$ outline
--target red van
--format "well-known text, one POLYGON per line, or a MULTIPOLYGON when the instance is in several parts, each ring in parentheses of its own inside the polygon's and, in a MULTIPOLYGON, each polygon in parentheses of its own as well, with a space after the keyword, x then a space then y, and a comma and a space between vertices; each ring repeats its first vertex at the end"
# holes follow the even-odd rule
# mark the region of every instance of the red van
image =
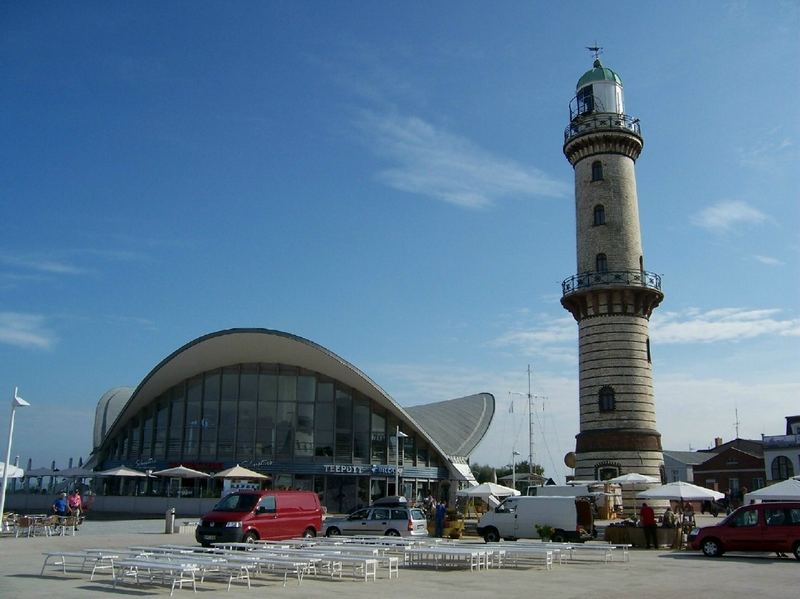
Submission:
POLYGON ((303 536, 314 537, 322 528, 322 509, 317 494, 309 491, 247 491, 243 490, 232 493, 224 497, 208 514, 204 515, 195 532, 196 540, 204 546, 217 542, 229 542, 250 541, 260 539, 284 539, 303 536))
POLYGON ((740 507, 717 525, 692 530, 688 537, 688 541, 693 549, 701 549, 706 556, 713 557, 721 556, 725 552, 751 551, 764 552, 792 553, 800 561, 800 502, 766 502, 758 504, 752 504, 740 507))

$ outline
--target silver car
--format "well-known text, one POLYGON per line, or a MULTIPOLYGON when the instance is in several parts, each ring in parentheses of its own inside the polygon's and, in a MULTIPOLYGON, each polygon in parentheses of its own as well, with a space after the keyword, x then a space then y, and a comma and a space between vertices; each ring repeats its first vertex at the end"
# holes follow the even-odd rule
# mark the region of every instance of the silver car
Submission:
POLYGON ((427 523, 425 516, 421 509, 408 506, 400 503, 385 505, 379 505, 360 509, 342 518, 326 518, 323 524, 323 532, 326 536, 349 535, 424 536, 428 536, 427 523))

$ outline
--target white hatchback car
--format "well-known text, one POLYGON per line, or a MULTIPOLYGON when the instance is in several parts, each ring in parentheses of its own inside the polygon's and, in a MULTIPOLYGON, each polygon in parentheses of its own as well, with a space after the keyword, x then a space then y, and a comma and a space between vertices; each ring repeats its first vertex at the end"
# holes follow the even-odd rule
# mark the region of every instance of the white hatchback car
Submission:
POLYGON ((419 537, 428 536, 427 521, 421 509, 408 506, 407 501, 402 497, 387 497, 376 501, 372 506, 357 510, 345 517, 339 518, 325 518, 322 533, 327 536, 348 535, 365 535, 408 536, 419 537))

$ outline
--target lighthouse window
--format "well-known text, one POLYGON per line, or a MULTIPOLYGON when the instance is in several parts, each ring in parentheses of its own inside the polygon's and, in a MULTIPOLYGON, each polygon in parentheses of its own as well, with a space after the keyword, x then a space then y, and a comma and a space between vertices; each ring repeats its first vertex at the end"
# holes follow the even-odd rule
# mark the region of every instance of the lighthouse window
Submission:
POLYGON ((596 161, 592 163, 592 181, 598 181, 603 180, 603 169, 601 161, 596 161))
POLYGON ((599 392, 599 411, 604 412, 615 410, 615 394, 613 388, 609 386, 603 386, 599 392))
POLYGON ((578 115, 594 112, 593 85, 587 85, 579 90, 577 93, 577 101, 578 115))
POLYGON ((608 271, 607 259, 606 254, 602 253, 596 255, 596 272, 603 273, 608 271))
POLYGON ((598 205, 594 207, 594 217, 593 224, 596 226, 605 224, 605 213, 603 205, 598 205))

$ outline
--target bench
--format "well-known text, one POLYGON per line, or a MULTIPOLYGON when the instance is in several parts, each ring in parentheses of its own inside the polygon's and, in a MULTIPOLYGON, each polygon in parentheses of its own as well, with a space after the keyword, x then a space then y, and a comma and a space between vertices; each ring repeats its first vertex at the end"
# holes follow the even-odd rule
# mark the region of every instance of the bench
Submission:
MULTIPOLYGON (((200 567, 193 563, 181 563, 165 561, 132 559, 119 561, 117 565, 123 580, 125 576, 132 576, 138 585, 140 570, 145 570, 151 581, 154 573, 160 574, 163 582, 165 578, 171 578, 171 589, 170 596, 172 596, 176 585, 182 590, 184 582, 191 582, 193 590, 196 594, 196 574, 200 572, 200 567)), ((119 578, 114 577, 114 589, 119 578)))
POLYGON ((96 550, 90 551, 74 552, 63 551, 57 552, 48 552, 44 553, 45 557, 41 571, 40 576, 44 575, 45 569, 51 559, 55 560, 50 565, 57 566, 61 566, 63 574, 66 574, 66 567, 68 563, 78 566, 78 561, 81 571, 85 568, 87 563, 93 563, 90 579, 91 581, 98 570, 110 570, 113 579, 115 577, 114 570, 114 560, 118 560, 119 556, 118 554, 96 550))

